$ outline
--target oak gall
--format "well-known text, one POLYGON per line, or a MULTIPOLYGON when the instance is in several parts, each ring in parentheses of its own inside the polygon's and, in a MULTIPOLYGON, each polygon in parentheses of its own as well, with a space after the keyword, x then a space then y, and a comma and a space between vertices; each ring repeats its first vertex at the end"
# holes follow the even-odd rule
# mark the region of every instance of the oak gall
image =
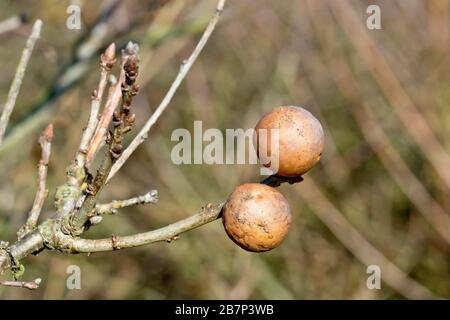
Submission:
POLYGON ((238 186, 230 195, 223 209, 222 221, 227 234, 234 242, 242 248, 248 251, 257 252, 268 251, 280 245, 287 235, 291 224, 291 216, 289 204, 282 194, 270 186, 256 183, 249 183, 238 186))
POLYGON ((301 107, 295 106, 279 106, 263 116, 255 127, 256 135, 256 145, 257 153, 261 163, 268 168, 271 164, 271 159, 278 159, 278 169, 277 174, 286 177, 297 177, 302 175, 308 171, 319 161, 323 151, 324 145, 324 134, 323 129, 319 121, 308 111, 301 107), (278 150, 272 150, 271 133, 271 129, 278 129, 279 139, 278 150), (261 135, 268 135, 267 143, 260 143, 261 135))

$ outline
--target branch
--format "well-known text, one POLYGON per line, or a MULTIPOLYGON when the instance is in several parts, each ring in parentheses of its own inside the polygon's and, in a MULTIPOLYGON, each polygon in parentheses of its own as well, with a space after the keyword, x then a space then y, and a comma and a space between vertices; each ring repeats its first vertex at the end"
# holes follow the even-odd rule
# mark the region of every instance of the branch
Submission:
POLYGON ((123 68, 124 62, 122 58, 122 66, 120 75, 116 85, 110 88, 108 98, 103 112, 97 126, 95 133, 90 142, 89 146, 87 150, 86 161, 88 165, 93 159, 105 137, 108 131, 108 128, 115 110, 119 104, 122 97, 121 86, 123 82, 125 75, 123 68))
POLYGON ((135 247, 162 241, 171 241, 177 239, 180 234, 198 227, 213 221, 219 218, 224 203, 214 205, 209 204, 194 215, 162 228, 156 230, 123 237, 113 236, 109 238, 95 240, 87 239, 74 238, 71 244, 71 251, 75 253, 88 253, 110 251, 128 248, 135 247))
POLYGON ((13 287, 24 288, 31 290, 39 288, 39 286, 42 280, 41 278, 38 278, 34 280, 29 282, 19 281, 12 281, 0 280, 0 285, 13 287))
POLYGON ((131 105, 133 98, 137 93, 139 88, 135 83, 138 73, 138 65, 139 61, 138 52, 139 48, 137 44, 129 42, 124 50, 122 50, 122 60, 119 80, 115 86, 110 89, 110 94, 104 110, 88 149, 86 162, 90 163, 95 155, 99 147, 105 139, 109 145, 93 183, 88 185, 86 191, 87 195, 80 208, 71 215, 69 220, 64 224, 64 228, 72 235, 77 235, 83 232, 86 222, 90 219, 90 215, 97 202, 100 192, 106 183, 106 179, 115 161, 121 154, 123 150, 123 140, 124 134, 130 131, 135 120, 135 116, 131 111, 131 105), (114 128, 112 132, 107 130, 111 122, 114 128), (119 105, 121 107, 116 111, 119 105))
POLYGON ((51 123, 42 133, 39 139, 40 144, 42 152, 38 167, 38 181, 39 179, 38 187, 33 205, 26 222, 19 230, 17 234, 19 239, 23 237, 27 233, 35 228, 37 224, 44 202, 48 194, 48 190, 46 188, 46 181, 48 168, 48 164, 50 156, 51 150, 51 144, 53 137, 53 126, 51 123))
MULTIPOLYGON (((74 253, 88 253, 110 251, 140 246, 162 241, 170 241, 178 239, 180 234, 216 220, 221 217, 221 211, 225 202, 213 205, 209 203, 194 215, 159 229, 124 237, 114 236, 110 238, 100 239, 90 239, 72 238, 70 242, 70 251, 74 253)), ((296 178, 287 178, 276 175, 272 175, 259 183, 277 187, 284 183, 297 183, 303 181, 302 177, 296 178)))
POLYGON ((39 37, 41 31, 42 25, 42 21, 37 19, 32 28, 32 32, 27 41, 24 49, 22 53, 21 59, 17 67, 15 75, 9 91, 7 100, 4 106, 2 114, 0 118, 0 146, 3 141, 4 136, 9 120, 11 114, 14 108, 16 101, 17 97, 19 93, 26 69, 34 47, 36 42, 39 37))
MULTIPOLYGON (((113 238, 93 240, 74 238, 58 231, 54 229, 55 221, 51 219, 44 222, 40 225, 40 230, 35 230, 26 235, 25 237, 5 249, 0 248, 0 274, 12 266, 12 258, 18 261, 33 253, 38 252, 45 248, 52 249, 57 249, 66 253, 93 252, 108 251, 139 246, 161 241, 169 241, 177 239, 180 234, 213 221, 221 217, 220 213, 224 202, 216 205, 209 204, 200 210, 197 214, 157 230, 124 237, 113 236, 113 238)), ((285 182, 295 183, 296 179, 290 180, 276 176, 272 176, 260 182, 265 184, 269 181, 271 185, 278 186, 285 182)))
POLYGON ((81 139, 79 149, 76 158, 76 162, 79 167, 84 167, 86 160, 86 155, 89 144, 96 129, 98 124, 98 115, 103 95, 106 87, 107 81, 107 77, 115 62, 116 61, 115 56, 116 47, 114 43, 111 43, 107 48, 103 54, 101 54, 100 62, 101 66, 101 74, 98 86, 94 91, 91 97, 91 110, 89 118, 88 123, 81 139))
POLYGON ((171 101, 181 83, 206 44, 212 34, 223 10, 226 0, 219 0, 214 14, 210 21, 197 45, 189 58, 182 63, 180 70, 171 86, 160 104, 152 115, 147 121, 143 127, 130 144, 123 152, 121 156, 112 167, 106 182, 107 182, 114 176, 140 144, 142 144, 146 139, 151 128, 157 121, 171 101))
POLYGON ((115 200, 109 203, 105 204, 97 204, 95 208, 94 215, 102 215, 113 214, 117 212, 117 210, 125 207, 142 204, 156 204, 159 199, 157 190, 152 190, 147 193, 143 195, 135 197, 125 200, 115 200))

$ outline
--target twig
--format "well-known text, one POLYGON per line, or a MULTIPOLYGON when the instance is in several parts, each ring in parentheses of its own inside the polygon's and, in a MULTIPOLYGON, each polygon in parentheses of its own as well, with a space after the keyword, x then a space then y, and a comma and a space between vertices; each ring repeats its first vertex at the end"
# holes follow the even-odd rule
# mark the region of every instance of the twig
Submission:
MULTIPOLYGON (((38 130, 47 123, 54 114, 57 109, 55 103, 63 94, 73 88, 90 70, 90 66, 93 58, 102 47, 105 42, 109 43, 114 40, 118 39, 143 25, 151 22, 149 16, 160 8, 159 6, 153 6, 137 19, 131 19, 130 23, 119 30, 112 31, 110 27, 114 24, 111 20, 123 0, 113 0, 108 2, 92 26, 85 26, 86 33, 82 35, 76 43, 74 49, 75 55, 72 60, 68 65, 62 65, 58 72, 58 77, 47 91, 48 95, 35 104, 31 106, 28 113, 15 124, 0 146, 0 157, 8 153, 19 143, 25 140, 29 135, 38 130)), ((174 30, 172 34, 177 34, 178 30, 174 30)))
MULTIPOLYGON (((122 244, 123 239, 125 239, 125 244, 127 248, 152 243, 157 241, 170 240, 182 233, 213 221, 220 218, 220 211, 223 203, 216 205, 209 204, 198 213, 190 217, 177 222, 161 229, 121 238, 116 236, 114 238, 114 246, 111 239, 88 240, 75 238, 60 233, 55 233, 55 230, 50 230, 47 237, 47 241, 51 239, 54 243, 45 243, 42 231, 50 228, 44 227, 40 230, 32 231, 23 238, 10 246, 6 250, 0 248, 0 274, 11 266, 11 258, 20 260, 33 253, 48 248, 58 249, 69 253, 106 251, 118 249, 117 244, 121 248, 125 248, 122 244), (64 238, 58 240, 58 236, 64 238), (65 247, 62 247, 62 243, 65 243, 65 247)), ((41 223, 41 227, 47 223, 51 226, 51 220, 41 223)), ((278 179, 275 177, 269 180, 273 182, 278 179)), ((282 182, 288 182, 284 178, 282 182)), ((275 185, 280 185, 276 182, 275 185)))
POLYGON ((42 280, 41 278, 38 278, 34 280, 29 282, 21 281, 12 281, 0 280, 0 285, 13 287, 24 288, 31 290, 39 288, 39 286, 42 280))
MULTIPOLYGON (((108 251, 116 250, 140 246, 162 241, 170 241, 179 236, 180 234, 211 222, 221 217, 221 211, 225 202, 214 205, 210 203, 205 206, 198 212, 192 216, 162 228, 155 230, 128 236, 122 237, 114 236, 114 238, 96 239, 89 239, 73 238, 70 245, 71 252, 81 252, 86 253, 108 251)), ((270 185, 275 187, 279 186, 283 183, 297 183, 304 180, 301 178, 285 178, 277 175, 272 175, 259 183, 270 185)))
POLYGON ((121 70, 119 78, 116 85, 110 90, 108 98, 103 112, 97 126, 96 130, 94 134, 87 150, 86 161, 88 165, 91 162, 103 141, 108 131, 109 124, 110 124, 113 117, 114 112, 119 104, 122 97, 122 85, 125 79, 125 71, 124 66, 128 59, 132 55, 137 55, 139 47, 131 42, 129 42, 126 47, 122 54, 121 70))
POLYGON ((34 47, 36 42, 39 37, 41 31, 42 25, 42 21, 37 19, 32 28, 32 32, 27 41, 24 49, 22 53, 21 59, 17 67, 15 75, 9 91, 7 100, 4 106, 2 114, 0 118, 0 145, 3 141, 4 136, 9 120, 10 116, 14 108, 16 101, 17 97, 19 93, 26 69, 34 47))
POLYGON ((88 253, 110 251, 128 248, 135 247, 162 241, 171 241, 182 233, 193 229, 213 221, 219 218, 222 207, 224 203, 214 205, 210 204, 203 208, 197 213, 190 217, 156 230, 123 237, 114 236, 113 238, 98 239, 94 240, 88 239, 73 238, 71 245, 71 250, 75 253, 88 253))
POLYGON ((107 48, 100 58, 101 63, 101 74, 98 86, 94 91, 91 97, 91 110, 87 126, 83 133, 80 143, 79 149, 76 158, 76 162, 79 167, 84 167, 86 159, 86 155, 87 149, 97 127, 98 121, 98 115, 104 91, 106 87, 108 75, 116 60, 115 55, 116 47, 114 43, 111 43, 107 48))
POLYGON ((42 150, 41 155, 41 159, 38 166, 38 187, 33 205, 26 222, 19 230, 17 234, 19 239, 23 237, 28 232, 36 227, 44 202, 48 194, 48 190, 46 188, 46 181, 48 168, 48 164, 50 156, 51 150, 51 144, 53 137, 53 126, 51 123, 42 133, 39 139, 39 142, 42 150))
POLYGON ((130 42, 122 52, 122 66, 117 84, 111 89, 106 105, 101 118, 98 124, 97 130, 92 139, 87 152, 87 165, 91 162, 102 142, 106 139, 109 147, 103 159, 92 184, 89 185, 86 191, 87 195, 80 209, 72 213, 69 220, 64 223, 64 228, 71 234, 75 235, 80 234, 83 230, 88 219, 97 202, 100 192, 106 183, 106 179, 115 161, 121 154, 123 150, 122 142, 124 134, 130 131, 135 120, 135 116, 130 110, 132 99, 138 93, 139 87, 135 83, 138 73, 138 52, 139 48, 137 44, 130 42), (111 121, 114 127, 113 133, 109 133, 108 128, 111 121), (116 108, 120 104, 120 108, 116 112, 116 108))
POLYGON ((156 204, 159 199, 157 190, 152 190, 147 193, 143 195, 135 197, 125 200, 115 200, 109 203, 105 204, 96 204, 94 215, 101 215, 114 214, 119 209, 130 206, 141 204, 156 204))
POLYGON ((156 122, 167 107, 171 101, 181 83, 206 44, 212 34, 223 10, 226 0, 219 0, 215 12, 193 52, 188 59, 184 61, 174 81, 160 104, 152 115, 147 121, 143 127, 130 144, 123 152, 120 158, 114 164, 110 172, 106 182, 108 182, 117 172, 123 165, 140 144, 144 142, 148 135, 148 133, 151 128, 156 122))

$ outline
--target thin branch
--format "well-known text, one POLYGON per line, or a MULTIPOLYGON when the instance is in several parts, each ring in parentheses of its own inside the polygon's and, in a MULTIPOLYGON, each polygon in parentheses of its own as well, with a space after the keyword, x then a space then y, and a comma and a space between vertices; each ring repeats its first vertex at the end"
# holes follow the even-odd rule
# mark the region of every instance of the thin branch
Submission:
POLYGON ((46 182, 48 167, 49 160, 51 151, 51 145, 53 137, 53 125, 49 124, 44 130, 40 136, 39 141, 41 148, 41 159, 38 166, 38 187, 33 205, 26 222, 19 230, 17 234, 19 239, 23 237, 27 233, 35 228, 37 224, 40 214, 46 198, 48 194, 48 190, 46 188, 46 182))
MULTIPOLYGON (((172 240, 178 239, 180 234, 211 222, 221 217, 221 211, 225 202, 214 205, 210 203, 203 207, 194 215, 159 229, 124 237, 114 236, 110 238, 100 239, 90 239, 72 238, 70 246, 71 252, 75 252, 90 253, 116 250, 135 247, 150 244, 155 242, 166 241, 170 242, 172 240)), ((295 184, 304 180, 301 178, 285 178, 277 175, 273 175, 260 182, 261 183, 276 187, 284 183, 295 184)))
POLYGON ((87 126, 83 133, 80 143, 79 149, 76 158, 76 162, 79 167, 84 167, 86 159, 86 154, 88 147, 93 135, 96 130, 98 123, 98 115, 100 108, 103 95, 106 87, 108 75, 114 64, 116 60, 115 57, 116 46, 112 42, 101 56, 100 60, 101 68, 101 74, 98 86, 94 91, 91 97, 91 110, 87 126))
POLYGON ((12 281, 0 280, 0 285, 13 287, 24 288, 31 290, 38 289, 41 282, 42 282, 42 278, 38 278, 34 280, 29 282, 21 281, 12 281))
POLYGON ((124 237, 114 236, 110 238, 100 239, 95 240, 87 239, 74 238, 71 244, 71 252, 88 253, 110 251, 128 248, 135 247, 162 241, 170 241, 178 238, 180 234, 198 227, 213 221, 220 217, 221 210, 224 203, 214 205, 209 204, 194 215, 159 229, 124 237))
POLYGON ((125 207, 137 205, 142 204, 156 204, 159 199, 157 190, 152 190, 147 193, 143 195, 124 200, 115 200, 109 203, 105 204, 97 204, 95 208, 94 215, 102 215, 113 214, 117 212, 117 210, 125 207))
POLYGON ((151 128, 156 122, 170 103, 178 88, 209 39, 219 19, 224 7, 226 0, 219 0, 215 12, 193 52, 188 59, 184 61, 174 81, 160 104, 152 115, 147 121, 146 123, 127 148, 123 152, 121 156, 113 166, 107 179, 107 182, 114 176, 140 144, 142 144, 146 139, 151 128))
POLYGON ((138 54, 139 48, 137 44, 129 42, 124 50, 122 50, 122 59, 120 75, 117 84, 110 90, 110 94, 101 118, 98 125, 97 130, 92 139, 87 154, 87 163, 90 163, 102 142, 106 139, 109 146, 107 150, 95 177, 93 183, 88 185, 86 192, 88 193, 80 208, 72 214, 70 218, 64 226, 69 233, 74 234, 80 234, 83 230, 87 221, 91 218, 90 215, 95 207, 100 193, 105 184, 112 166, 123 150, 123 140, 124 134, 130 131, 135 120, 135 116, 131 111, 131 105, 133 98, 138 92, 139 88, 135 83, 138 73, 138 67, 139 59, 138 54), (111 122, 114 128, 110 134, 108 128, 111 122), (121 107, 116 111, 119 105, 121 107))
POLYGON ((32 32, 27 41, 24 49, 22 53, 21 59, 17 67, 15 75, 9 91, 7 100, 4 106, 2 114, 0 118, 0 146, 3 141, 4 136, 11 114, 13 110, 19 93, 26 69, 36 42, 40 35, 42 24, 42 20, 36 20, 32 28, 32 32))
MULTIPOLYGON (((48 224, 41 230, 49 230, 45 240, 43 233, 38 230, 32 231, 23 238, 5 249, 0 248, 0 274, 12 266, 11 257, 18 261, 28 256, 33 253, 38 252, 45 248, 52 248, 61 250, 68 253, 87 252, 94 252, 116 250, 120 248, 126 248, 138 246, 164 240, 168 241, 175 240, 182 233, 213 221, 220 218, 220 213, 223 203, 216 205, 209 204, 198 213, 190 217, 177 222, 161 229, 123 238, 115 236, 107 239, 90 240, 75 238, 59 232, 57 234, 54 228, 48 227, 53 220, 47 220, 40 225, 48 224), (62 239, 57 238, 62 236, 62 239), (52 241, 51 243, 46 241, 52 241)), ((282 178, 278 184, 276 175, 270 179, 265 179, 260 183, 265 183, 269 181, 277 186, 284 182, 290 182, 282 178)), ((296 182, 292 179, 292 183, 296 182)))
POLYGON ((100 146, 104 140, 107 133, 109 125, 112 119, 113 114, 115 110, 119 104, 122 97, 121 86, 125 76, 125 72, 123 70, 123 66, 124 62, 122 62, 122 66, 120 75, 118 81, 116 85, 110 88, 107 101, 104 110, 98 123, 96 131, 90 142, 89 146, 87 150, 86 159, 86 163, 88 164, 92 161, 100 146))

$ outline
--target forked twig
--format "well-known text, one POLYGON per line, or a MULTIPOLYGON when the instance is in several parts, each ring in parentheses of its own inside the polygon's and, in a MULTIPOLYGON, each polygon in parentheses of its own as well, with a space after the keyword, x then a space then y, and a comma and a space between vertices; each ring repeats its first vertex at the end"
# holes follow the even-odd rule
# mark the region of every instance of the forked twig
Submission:
POLYGON ((102 55, 100 59, 101 63, 101 74, 98 86, 94 91, 91 97, 91 109, 90 114, 86 128, 83 133, 80 143, 79 149, 76 158, 77 165, 80 167, 84 167, 86 160, 86 155, 89 145, 98 125, 98 116, 100 108, 103 95, 106 87, 108 75, 114 64, 116 60, 115 55, 116 47, 114 43, 111 43, 102 55))
POLYGON ((140 204, 150 204, 148 203, 156 204, 159 199, 157 190, 152 190, 147 193, 143 195, 124 200, 115 200, 109 203, 105 204, 97 204, 94 211, 93 215, 102 215, 113 214, 117 212, 117 210, 125 207, 132 206, 140 204))
POLYGON ((151 128, 156 122, 170 103, 178 88, 209 39, 219 19, 224 7, 226 0, 219 0, 215 12, 193 52, 188 59, 184 61, 174 81, 160 104, 152 115, 147 121, 143 127, 130 144, 123 152, 120 158, 114 164, 109 174, 106 183, 114 176, 140 144, 144 142, 151 128))
POLYGON ((46 181, 48 168, 48 164, 50 156, 51 150, 51 145, 53 137, 53 126, 51 123, 42 133, 39 139, 39 141, 41 148, 41 159, 38 166, 38 187, 33 205, 26 222, 19 230, 17 233, 19 239, 32 230, 36 227, 44 202, 48 194, 48 190, 46 188, 46 181))
POLYGON ((42 279, 40 278, 38 278, 34 280, 29 282, 21 281, 14 281, 0 280, 0 285, 7 286, 11 287, 24 288, 31 290, 37 289, 42 281, 42 279))

